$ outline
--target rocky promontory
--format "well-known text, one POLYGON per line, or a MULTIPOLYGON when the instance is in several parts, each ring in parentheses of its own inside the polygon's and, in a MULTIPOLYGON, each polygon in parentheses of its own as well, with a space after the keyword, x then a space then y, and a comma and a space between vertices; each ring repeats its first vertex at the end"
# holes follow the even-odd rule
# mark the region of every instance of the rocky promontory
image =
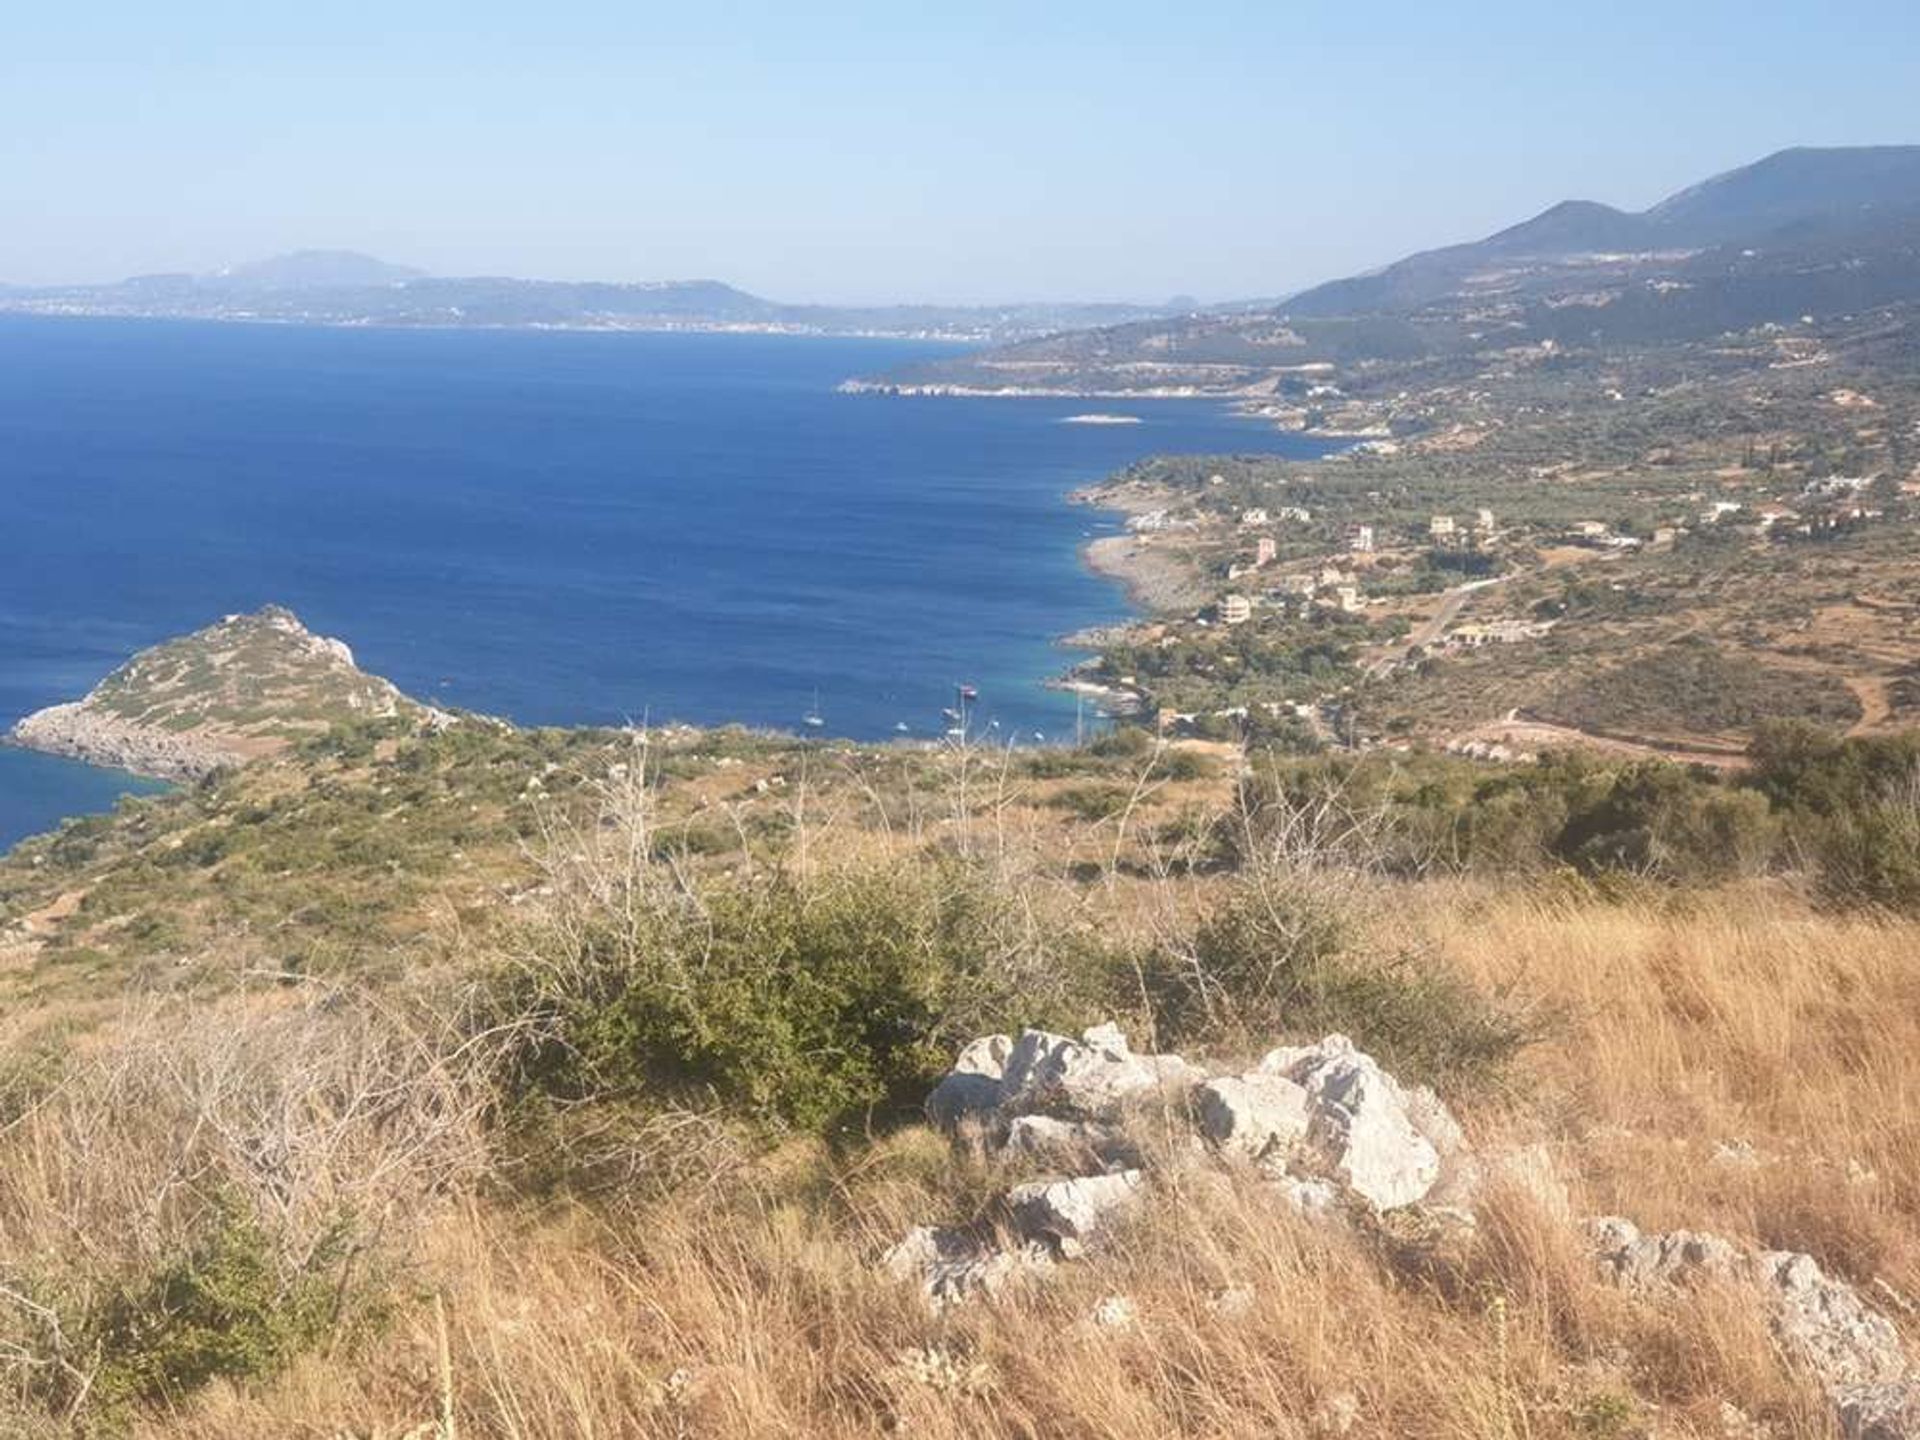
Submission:
POLYGON ((301 739, 344 721, 413 713, 430 720, 438 713, 409 699, 388 681, 361 671, 344 642, 312 633, 292 612, 276 605, 255 612, 229 616, 195 633, 139 652, 80 700, 53 705, 20 719, 7 738, 22 747, 164 779, 195 780, 221 769, 277 754, 301 739))

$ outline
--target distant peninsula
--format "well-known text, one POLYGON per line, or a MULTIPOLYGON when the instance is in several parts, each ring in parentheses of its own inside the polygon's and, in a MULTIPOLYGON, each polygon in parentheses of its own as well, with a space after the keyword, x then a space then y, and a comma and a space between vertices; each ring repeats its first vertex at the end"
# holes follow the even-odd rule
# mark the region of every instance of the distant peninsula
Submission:
POLYGON ((438 277, 352 251, 310 250, 202 274, 153 274, 103 284, 32 288, 0 286, 0 313, 380 327, 720 332, 946 340, 979 343, 1011 343, 1066 331, 1167 318, 1180 307, 1106 303, 838 306, 778 303, 710 278, 632 283, 555 281, 500 277, 438 277))

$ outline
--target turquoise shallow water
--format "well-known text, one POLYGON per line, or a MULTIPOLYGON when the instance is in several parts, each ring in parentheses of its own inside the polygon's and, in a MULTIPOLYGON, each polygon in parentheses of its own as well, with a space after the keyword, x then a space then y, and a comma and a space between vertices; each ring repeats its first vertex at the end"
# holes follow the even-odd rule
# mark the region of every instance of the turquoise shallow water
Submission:
MULTIPOLYGON (((269 600, 292 606, 313 628, 348 640, 364 665, 421 697, 537 723, 689 720, 794 727, 817 699, 829 735, 935 734, 956 682, 980 687, 979 722, 1020 737, 1070 731, 1074 701, 1041 685, 1071 660, 1054 642, 1061 633, 1125 615, 1120 591, 1083 570, 1077 547, 1114 520, 1064 501, 1065 493, 1155 451, 1319 452, 1207 402, 907 399, 836 394, 837 383, 941 348, 902 342, 738 336, 356 330, 0 317, 0 530, 11 562, 0 567, 0 721, 81 692, 135 649, 269 600), (1137 414, 1136 426, 1062 424, 1090 409, 1137 414)), ((0 843, 103 801, 98 778, 32 770, 0 757, 0 843)))
POLYGON ((64 819, 111 809, 118 797, 130 793, 156 793, 166 788, 163 784, 114 771, 0 746, 0 849, 22 837, 53 828, 64 819))

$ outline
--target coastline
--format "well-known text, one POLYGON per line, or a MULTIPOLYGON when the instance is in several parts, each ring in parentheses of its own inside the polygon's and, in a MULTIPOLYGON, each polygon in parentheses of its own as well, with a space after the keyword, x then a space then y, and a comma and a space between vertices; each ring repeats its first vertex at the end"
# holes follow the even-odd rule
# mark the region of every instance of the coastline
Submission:
POLYGON ((849 378, 835 387, 838 393, 849 395, 877 395, 897 398, 1050 399, 1138 401, 1177 399, 1182 400, 1252 400, 1266 397, 1266 391, 1258 388, 1210 387, 1195 385, 1156 386, 1127 389, 1078 386, 976 386, 947 382, 895 382, 877 378, 849 378))
POLYGON ((109 812, 125 796, 159 796, 175 791, 174 783, 0 742, 0 857, 24 840, 54 832, 64 821, 109 812))
POLYGON ((1139 624, 1167 611, 1182 609, 1198 603, 1198 589, 1186 562, 1143 537, 1129 533, 1096 538, 1082 546, 1083 561, 1092 572, 1121 584, 1132 604, 1144 612, 1134 623, 1139 624))
POLYGON ((192 783, 242 760, 231 749, 191 733, 170 733, 91 710, 84 700, 53 705, 23 717, 0 741, 8 747, 79 762, 93 767, 171 783, 192 783))
MULTIPOLYGON (((1207 598, 1193 565, 1169 543, 1168 535, 1125 530, 1087 540, 1080 547, 1082 562, 1093 573, 1120 584, 1138 614, 1122 626, 1102 628, 1123 634, 1170 612, 1191 609, 1207 598)), ((1073 502, 1094 507, 1132 519, 1164 508, 1178 498, 1170 491, 1128 479, 1116 479, 1077 490, 1069 497, 1073 502)))

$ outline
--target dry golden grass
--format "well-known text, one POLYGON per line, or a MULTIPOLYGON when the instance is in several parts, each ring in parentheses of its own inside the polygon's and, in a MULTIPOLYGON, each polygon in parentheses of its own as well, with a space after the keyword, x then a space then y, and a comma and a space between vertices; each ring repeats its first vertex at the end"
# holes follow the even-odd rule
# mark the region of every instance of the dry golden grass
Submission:
POLYGON ((1417 921, 1453 960, 1484 985, 1510 983, 1566 1009, 1565 1037, 1534 1048, 1521 1062, 1532 1085, 1509 1123, 1532 1126, 1562 1149, 1589 1212, 1624 1212, 1646 1226, 1718 1229, 1767 1246, 1808 1250, 1827 1267, 1861 1282, 1879 1279, 1907 1296, 1920 1295, 1920 946, 1920 925, 1816 915, 1788 896, 1757 887, 1667 906, 1559 904, 1509 897, 1479 906, 1433 890, 1417 921))
POLYGON ((1560 1015, 1553 1036, 1525 1054, 1510 1088, 1462 1107, 1481 1151, 1528 1158, 1495 1171, 1473 1239, 1433 1243, 1395 1229, 1319 1227, 1275 1206, 1254 1187, 1194 1170, 1157 1179, 1148 1207, 1110 1249, 1012 1297, 936 1315, 874 1271, 873 1257, 912 1223, 961 1217, 982 1187, 928 1131, 912 1130, 839 1157, 799 1144, 690 1197, 624 1212, 537 1210, 474 1199, 422 1227, 418 1294, 382 1341, 360 1352, 305 1357, 276 1382, 249 1392, 218 1386, 181 1414, 143 1420, 147 1440, 444 1436, 434 1294, 445 1301, 453 1427, 466 1440, 641 1436, 1242 1437, 1353 1435, 1460 1437, 1828 1435, 1832 1424, 1814 1386, 1790 1370, 1752 1308, 1712 1289, 1662 1302, 1630 1299, 1593 1279, 1575 1219, 1617 1211, 1650 1228, 1685 1226, 1814 1253, 1913 1333, 1902 1299, 1920 1292, 1920 925, 1818 916, 1788 894, 1752 890, 1674 902, 1556 898, 1437 883, 1404 888, 1382 926, 1392 939, 1427 943, 1475 978, 1560 1015), (1095 1324, 1096 1305, 1117 1294, 1132 1302, 1131 1325, 1095 1324))

